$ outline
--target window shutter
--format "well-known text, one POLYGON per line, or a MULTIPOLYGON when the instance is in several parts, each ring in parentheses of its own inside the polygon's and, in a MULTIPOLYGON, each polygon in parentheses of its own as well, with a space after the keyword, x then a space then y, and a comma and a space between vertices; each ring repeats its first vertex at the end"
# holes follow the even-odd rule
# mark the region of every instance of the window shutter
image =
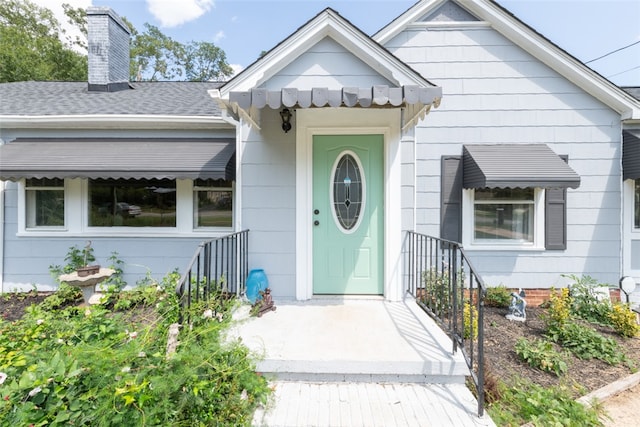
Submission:
POLYGON ((440 238, 457 242, 462 242, 462 161, 461 156, 443 156, 441 160, 441 207, 440 230, 440 238))
MULTIPOLYGON (((566 214, 566 189, 562 188, 548 188, 545 192, 545 249, 550 250, 564 250, 567 246, 567 240, 566 231, 567 227, 566 214)), ((568 160, 568 156, 564 155, 559 155, 566 163, 568 160)))

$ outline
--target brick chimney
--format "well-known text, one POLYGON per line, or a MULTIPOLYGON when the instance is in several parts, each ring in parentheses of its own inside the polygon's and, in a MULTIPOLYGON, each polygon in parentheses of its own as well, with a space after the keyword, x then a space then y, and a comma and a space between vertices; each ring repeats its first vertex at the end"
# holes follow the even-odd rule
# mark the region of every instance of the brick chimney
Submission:
POLYGON ((88 90, 96 92, 112 92, 129 89, 130 35, 130 30, 124 22, 110 7, 88 7, 87 12, 88 36, 88 90))

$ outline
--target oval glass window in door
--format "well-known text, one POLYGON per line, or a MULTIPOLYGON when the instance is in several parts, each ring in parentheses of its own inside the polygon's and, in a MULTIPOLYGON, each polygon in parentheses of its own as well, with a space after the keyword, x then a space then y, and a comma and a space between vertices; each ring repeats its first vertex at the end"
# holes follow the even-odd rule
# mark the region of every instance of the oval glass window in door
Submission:
POLYGON ((364 178, 360 161, 353 152, 347 151, 338 156, 331 175, 333 177, 332 181, 331 202, 333 206, 334 218, 341 228, 346 232, 354 231, 359 223, 360 218, 364 208, 364 178))

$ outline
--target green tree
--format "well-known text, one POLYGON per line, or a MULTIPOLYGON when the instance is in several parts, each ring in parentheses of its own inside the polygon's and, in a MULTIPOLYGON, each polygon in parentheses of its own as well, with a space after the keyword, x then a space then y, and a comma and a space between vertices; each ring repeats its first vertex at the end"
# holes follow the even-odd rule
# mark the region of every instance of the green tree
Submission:
MULTIPOLYGON (((63 6, 68 22, 80 31, 81 36, 73 37, 67 34, 50 10, 37 6, 29 0, 0 0, 0 82, 38 80, 87 81, 86 37, 87 33, 86 11, 81 8, 74 8, 67 4, 63 6)), ((223 50, 209 42, 191 42, 183 44, 166 35, 156 26, 145 23, 143 32, 139 32, 126 18, 121 17, 131 30, 130 67, 130 79, 154 81, 161 80, 185 80, 194 81, 221 80, 231 76, 233 71, 226 61, 226 56, 223 50)))
POLYGON ((183 48, 181 57, 187 80, 194 81, 220 80, 230 76, 234 72, 226 61, 226 55, 224 51, 210 42, 191 42, 183 48))
POLYGON ((38 6, 28 0, 1 0, 0 5, 0 82, 6 82, 36 80, 73 80, 82 81, 87 79, 87 61, 86 56, 73 50, 71 44, 65 44, 59 36, 66 34, 50 10, 38 6))
POLYGON ((132 33, 130 74, 132 80, 178 80, 197 81, 222 80, 232 75, 233 71, 226 61, 226 55, 224 51, 210 42, 198 42, 192 41, 186 44, 181 43, 164 34, 155 26, 145 23, 143 32, 139 33, 131 23, 124 19, 132 33))
POLYGON ((124 19, 131 31, 131 48, 130 52, 131 60, 130 71, 132 80, 148 80, 152 81, 163 80, 173 80, 181 78, 184 71, 178 62, 176 55, 179 55, 182 49, 182 45, 160 31, 157 27, 147 23, 144 24, 145 32, 139 33, 132 24, 124 19))

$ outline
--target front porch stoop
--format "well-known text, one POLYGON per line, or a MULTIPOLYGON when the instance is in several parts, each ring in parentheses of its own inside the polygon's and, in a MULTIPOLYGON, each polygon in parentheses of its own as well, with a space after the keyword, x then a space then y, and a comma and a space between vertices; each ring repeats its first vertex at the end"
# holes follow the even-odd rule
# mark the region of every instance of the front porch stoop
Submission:
POLYGON ((477 401, 465 385, 465 378, 469 372, 461 352, 453 354, 451 340, 411 298, 401 302, 387 302, 380 299, 320 298, 309 301, 276 301, 277 310, 265 313, 261 318, 249 317, 249 306, 243 306, 234 313, 235 321, 228 338, 239 338, 258 357, 257 370, 269 378, 275 389, 274 400, 268 409, 255 412, 254 425, 277 426, 376 426, 412 425, 457 426, 494 425, 489 416, 477 417, 477 401))

